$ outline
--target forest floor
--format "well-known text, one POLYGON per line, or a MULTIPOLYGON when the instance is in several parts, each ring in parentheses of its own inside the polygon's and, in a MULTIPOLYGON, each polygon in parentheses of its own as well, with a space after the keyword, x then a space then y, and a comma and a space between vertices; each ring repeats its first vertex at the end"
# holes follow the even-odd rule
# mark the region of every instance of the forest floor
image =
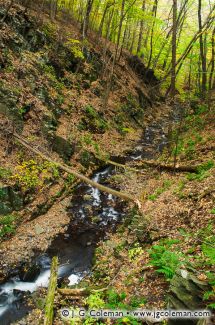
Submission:
MULTIPOLYGON (((119 225, 116 232, 108 234, 108 239, 101 241, 97 246, 92 275, 83 281, 78 287, 101 288, 108 288, 107 292, 92 294, 86 298, 69 296, 64 299, 60 294, 56 294, 56 316, 54 324, 67 324, 60 318, 60 309, 65 306, 77 308, 90 306, 99 308, 100 304, 105 304, 106 308, 125 308, 163 309, 167 308, 168 297, 170 293, 171 277, 168 272, 175 272, 177 267, 183 270, 192 270, 199 281, 205 282, 210 281, 214 270, 214 188, 215 178, 213 160, 214 162, 214 152, 210 150, 214 143, 214 129, 210 114, 203 114, 192 115, 191 125, 186 125, 186 130, 180 134, 181 148, 177 161, 179 165, 197 165, 202 166, 198 173, 178 172, 168 172, 153 168, 139 168, 140 172, 136 172, 124 169, 118 170, 116 174, 109 179, 110 184, 120 186, 121 190, 125 191, 139 198, 142 204, 142 210, 129 209, 124 221, 119 225), (179 260, 165 260, 158 266, 152 264, 152 253, 156 252, 156 247, 160 247, 171 256, 178 256, 179 260), (194 141, 198 132, 198 139, 194 147, 189 148, 190 138, 194 141), (199 128, 199 117, 202 124, 199 128), (164 272, 157 272, 160 268, 164 272)), ((26 320, 27 324, 34 323, 35 316, 42 320, 43 311, 36 308, 26 320)), ((172 161, 173 157, 166 150, 157 158, 160 163, 172 161)), ((215 298, 212 290, 207 299, 201 302, 201 308, 213 303, 215 298)), ((138 168, 138 161, 127 162, 128 167, 138 168)), ((85 324, 82 320, 76 319, 74 324, 85 324)), ((133 324, 128 318, 123 324, 133 324)), ((40 296, 45 297, 46 291, 42 290, 40 296)), ((142 324, 143 322, 133 320, 134 324, 142 324)))
MULTIPOLYGON (((89 42, 88 52, 94 58, 89 62, 84 62, 74 55, 74 51, 80 51, 80 47, 68 46, 68 39, 76 40, 80 37, 78 28, 65 25, 61 20, 51 24, 45 15, 42 27, 37 26, 33 17, 24 15, 22 7, 14 6, 2 27, 1 42, 7 50, 0 53, 0 101, 1 129, 4 135, 0 140, 0 172, 1 188, 9 187, 18 191, 24 201, 22 209, 10 212, 15 218, 10 225, 12 232, 4 233, 4 223, 0 224, 1 238, 1 280, 5 279, 11 271, 22 263, 28 264, 37 253, 46 251, 50 244, 57 235, 66 231, 70 221, 67 210, 72 194, 72 190, 77 184, 77 180, 69 178, 65 172, 57 174, 53 165, 44 165, 43 161, 25 150, 8 136, 6 131, 14 124, 18 133, 34 146, 49 154, 52 158, 64 163, 89 176, 109 158, 124 157, 140 143, 146 128, 158 124, 164 117, 168 117, 173 108, 158 98, 152 98, 152 105, 147 98, 151 96, 150 88, 129 66, 126 61, 127 53, 123 55, 115 70, 115 84, 110 96, 108 108, 104 111, 103 106, 104 84, 100 73, 102 44, 97 44, 89 42), (27 21, 30 32, 25 36, 22 31, 27 21), (77 62, 80 63, 80 72, 76 74, 77 62), (58 40, 58 52, 56 52, 56 40, 58 40)), ((128 214, 115 233, 108 234, 108 240, 99 242, 96 252, 92 275, 81 284, 93 287, 110 287, 109 292, 95 295, 96 307, 101 303, 114 308, 128 307, 159 308, 166 308, 171 276, 175 268, 195 268, 198 280, 209 281, 210 275, 214 268, 214 256, 208 246, 214 247, 214 186, 215 182, 214 167, 214 142, 213 111, 208 112, 206 106, 198 100, 194 110, 189 109, 183 126, 170 122, 166 127, 165 134, 171 134, 170 144, 159 156, 156 150, 154 158, 157 162, 173 164, 175 147, 177 143, 177 165, 200 165, 197 173, 168 172, 158 168, 143 168, 138 160, 127 162, 126 166, 136 168, 139 172, 118 168, 116 174, 109 179, 110 184, 137 197, 143 206, 139 212, 131 206, 128 207, 128 214), (157 256, 164 258, 159 265, 154 265, 153 256, 156 252, 157 245, 163 254, 157 256), (177 140, 177 129, 180 135, 177 140)), ((43 319, 43 309, 35 308, 29 317, 16 324, 38 324, 43 319)), ((67 305, 75 305, 72 299, 63 299, 57 294, 55 325, 64 324, 59 315, 60 307, 67 305)), ((77 306, 90 306, 90 300, 79 298, 77 306)), ((204 306, 215 301, 213 291, 202 305, 204 306)), ((45 297, 46 290, 41 290, 41 297, 45 297)), ((187 103, 178 101, 180 105, 187 107, 187 103)), ((75 324, 83 324, 78 319, 75 324)))

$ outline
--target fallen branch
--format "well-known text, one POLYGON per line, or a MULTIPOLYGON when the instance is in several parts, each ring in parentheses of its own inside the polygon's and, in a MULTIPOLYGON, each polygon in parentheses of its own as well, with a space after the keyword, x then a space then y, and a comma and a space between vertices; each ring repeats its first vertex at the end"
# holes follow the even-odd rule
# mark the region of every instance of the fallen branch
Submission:
POLYGON ((161 164, 160 162, 152 161, 147 161, 143 160, 139 162, 141 163, 135 165, 136 168, 143 168, 146 166, 160 169, 164 170, 168 170, 178 172, 190 172, 197 173, 200 166, 199 165, 189 166, 188 165, 182 166, 177 166, 177 164, 174 168, 174 165, 166 164, 161 164))
POLYGON ((55 291, 57 286, 57 282, 58 264, 58 259, 55 255, 52 260, 51 270, 51 274, 49 283, 48 292, 46 300, 45 310, 44 325, 52 325, 53 321, 54 309, 53 311, 54 303, 55 291))
POLYGON ((109 164, 110 164, 117 167, 122 168, 125 170, 132 171, 132 172, 141 173, 141 171, 132 167, 122 164, 109 160, 105 161, 109 164))
POLYGON ((67 288, 63 289, 58 289, 58 291, 61 295, 66 296, 85 296, 92 293, 103 292, 109 289, 108 288, 107 286, 106 288, 96 289, 85 288, 75 289, 71 289, 67 288))
POLYGON ((77 172, 77 171, 63 164, 56 161, 42 153, 41 151, 35 148, 15 132, 14 131, 13 135, 21 145, 22 145, 29 150, 33 152, 45 160, 55 164, 58 168, 67 172, 70 174, 72 174, 79 179, 84 182, 100 190, 108 193, 127 201, 132 201, 137 205, 139 209, 141 208, 141 204, 139 200, 136 198, 124 192, 120 192, 112 189, 106 186, 100 184, 77 172))

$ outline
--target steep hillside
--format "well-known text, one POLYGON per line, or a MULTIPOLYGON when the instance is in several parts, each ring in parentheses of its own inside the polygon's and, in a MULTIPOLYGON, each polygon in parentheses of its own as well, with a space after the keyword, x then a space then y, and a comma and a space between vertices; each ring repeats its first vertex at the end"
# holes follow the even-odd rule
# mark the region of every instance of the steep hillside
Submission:
MULTIPOLYGON (((0 97, 1 119, 1 177, 3 197, 2 202, 3 214, 19 211, 15 223, 19 224, 17 235, 3 247, 3 251, 7 248, 8 255, 4 256, 4 264, 9 266, 32 256, 32 249, 44 250, 53 237, 64 229, 70 220, 62 210, 62 195, 72 187, 75 180, 69 179, 67 175, 60 175, 64 178, 59 178, 58 173, 52 165, 46 164, 40 159, 20 146, 14 141, 10 132, 14 130, 33 146, 50 155, 54 159, 64 162, 87 174, 102 164, 110 156, 119 156, 133 147, 142 134, 145 123, 156 116, 156 111, 148 95, 149 88, 128 65, 128 53, 124 54, 116 68, 114 75, 114 87, 110 95, 107 109, 103 109, 105 86, 105 66, 101 55, 103 44, 88 43, 83 52, 79 41, 80 33, 74 26, 68 26, 62 22, 52 22, 44 16, 42 25, 36 21, 36 17, 25 13, 23 7, 15 5, 10 11, 1 27, 1 66, 0 97), (48 234, 38 234, 34 227, 47 225, 47 220, 50 228, 48 234), (12 196, 8 194, 9 188, 19 204, 11 204, 12 196), (33 236, 34 240, 29 243, 28 236, 33 236), (24 224, 28 220, 33 220, 31 224, 24 224)), ((1 7, 0 18, 4 16, 5 8, 1 7)), ((7 272, 7 267, 3 267, 2 272, 7 272)), ((111 56, 111 49, 108 49, 108 55, 111 56)), ((8 233, 2 238, 7 238, 8 233)), ((147 77, 143 77, 147 82, 147 77)))
POLYGON ((134 325, 158 323, 163 324, 213 325, 213 320, 171 320, 167 317, 136 319, 132 313, 132 309, 183 309, 196 310, 206 308, 212 312, 214 308, 214 247, 215 243, 214 228, 214 111, 213 102, 178 95, 166 101, 159 91, 160 82, 151 68, 147 68, 142 59, 123 48, 116 49, 115 44, 89 30, 87 39, 83 41, 79 26, 73 18, 60 14, 51 20, 45 9, 41 12, 27 9, 10 1, 2 1, 0 5, 0 247, 0 324, 38 325, 43 323, 52 256, 59 255, 58 289, 55 293, 53 325, 68 324, 129 324, 134 325), (77 318, 70 320, 62 317, 61 309, 66 307, 79 308, 128 309, 128 316, 118 320, 108 319, 77 318), (129 203, 116 196, 81 181, 67 168, 71 168, 98 183, 134 198, 129 203), (33 147, 49 159, 44 159, 32 152, 33 147), (119 60, 114 59, 116 51, 120 51, 119 60), (68 169, 60 169, 56 162, 68 169))

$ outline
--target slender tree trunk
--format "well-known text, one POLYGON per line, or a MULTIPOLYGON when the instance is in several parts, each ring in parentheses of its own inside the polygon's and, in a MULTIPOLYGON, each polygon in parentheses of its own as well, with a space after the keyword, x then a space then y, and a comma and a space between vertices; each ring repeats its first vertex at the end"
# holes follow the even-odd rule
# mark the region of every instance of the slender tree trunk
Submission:
POLYGON ((103 12, 102 18, 99 26, 98 33, 99 36, 102 36, 103 28, 106 16, 107 13, 112 6, 114 6, 115 2, 115 0, 111 2, 109 1, 108 1, 103 12))
POLYGON ((104 95, 103 108, 105 110, 106 110, 108 103, 108 101, 111 90, 113 78, 114 70, 115 65, 117 60, 119 48, 121 35, 122 31, 122 28, 124 17, 125 1, 127 0, 122 0, 121 10, 119 26, 117 38, 117 40, 115 52, 112 64, 107 82, 106 90, 104 95))
POLYGON ((211 43, 212 51, 211 64, 211 68, 209 77, 208 94, 208 107, 210 110, 211 106, 211 100, 212 92, 215 91, 215 77, 213 83, 213 78, 215 67, 215 26, 212 32, 211 43))
POLYGON ((202 12, 201 14, 202 8, 202 0, 198 0, 198 15, 199 31, 200 35, 199 40, 200 49, 201 67, 202 78, 201 79, 201 93, 203 98, 205 98, 206 94, 207 82, 207 69, 206 50, 204 44, 202 29, 202 12))
POLYGON ((88 0, 87 3, 86 13, 83 21, 82 30, 82 39, 84 40, 86 37, 88 30, 89 26, 90 16, 91 13, 94 0, 88 0))
MULTIPOLYGON (((140 51, 142 46, 143 33, 144 27, 144 21, 145 20, 141 19, 140 24, 140 28, 138 40, 137 53, 137 55, 140 51)), ((145 12, 146 2, 146 0, 143 0, 142 7, 142 11, 145 12)))
POLYGON ((170 95, 174 97, 175 96, 176 88, 176 60, 177 42, 177 0, 173 0, 173 19, 172 38, 172 65, 171 80, 170 95))
POLYGON ((130 51, 132 54, 134 47, 136 36, 137 26, 134 26, 133 35, 132 34, 132 39, 130 47, 130 51))
POLYGON ((215 26, 212 33, 211 43, 212 51, 211 65, 211 69, 209 79, 209 90, 212 90, 213 80, 213 76, 215 68, 215 26))
POLYGON ((150 42, 150 52, 148 64, 147 68, 149 68, 150 67, 153 54, 153 41, 154 31, 155 21, 157 14, 157 12, 158 0, 154 0, 154 3, 152 11, 152 15, 154 18, 152 25, 151 31, 150 42))
MULTIPOLYGON (((211 9, 202 27, 202 33, 197 32, 195 34, 191 40, 182 54, 176 62, 176 66, 178 67, 176 73, 176 77, 179 72, 183 64, 184 60, 185 60, 192 49, 195 42, 199 39, 200 35, 204 32, 209 29, 209 28, 213 22, 213 15, 215 8, 215 4, 214 4, 211 9)), ((166 74, 163 79, 163 81, 171 74, 171 70, 168 70, 166 74)))

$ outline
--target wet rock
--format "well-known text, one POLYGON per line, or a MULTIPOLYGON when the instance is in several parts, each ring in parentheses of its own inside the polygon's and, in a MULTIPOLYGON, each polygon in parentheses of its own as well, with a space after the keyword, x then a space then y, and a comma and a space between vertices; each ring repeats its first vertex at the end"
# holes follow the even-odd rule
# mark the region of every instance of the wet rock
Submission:
POLYGON ((20 279, 25 282, 32 282, 38 277, 40 273, 40 269, 39 265, 33 264, 35 265, 33 265, 26 269, 27 268, 24 268, 21 270, 19 276, 20 274, 20 279))
POLYGON ((7 302, 8 297, 7 293, 3 292, 5 293, 1 293, 0 291, 0 306, 5 304, 6 300, 7 302))
POLYGON ((14 296, 18 297, 23 296, 23 291, 17 289, 13 289, 13 292, 14 296))
POLYGON ((83 200, 88 201, 92 199, 92 196, 88 194, 87 194, 83 196, 83 200))
POLYGON ((92 217, 92 222, 94 223, 98 223, 102 221, 102 218, 99 216, 94 216, 96 217, 92 217))

